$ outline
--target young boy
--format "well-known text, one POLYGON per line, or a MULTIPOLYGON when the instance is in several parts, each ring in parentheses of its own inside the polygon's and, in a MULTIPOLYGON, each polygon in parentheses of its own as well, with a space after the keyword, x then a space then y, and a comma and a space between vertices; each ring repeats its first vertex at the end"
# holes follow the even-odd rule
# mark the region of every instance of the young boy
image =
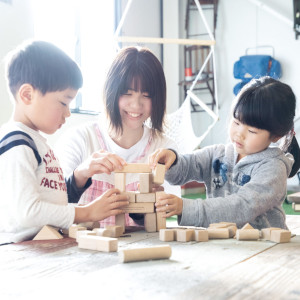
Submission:
POLYGON ((62 126, 70 115, 69 105, 76 95, 78 90, 82 85, 82 74, 76 63, 62 51, 52 44, 41 41, 34 41, 25 44, 15 50, 10 56, 7 66, 7 80, 10 91, 14 99, 14 109, 11 121, 3 125, 0 130, 0 244, 23 241, 34 237, 44 225, 50 225, 62 228, 68 228, 74 223, 90 221, 98 221, 110 216, 124 212, 119 208, 129 203, 126 196, 121 196, 117 189, 110 190, 88 205, 76 207, 68 204, 68 193, 72 199, 79 199, 84 190, 91 185, 91 178, 84 186, 80 186, 81 178, 80 172, 65 180, 62 170, 54 153, 44 137, 40 133, 52 134, 62 126))

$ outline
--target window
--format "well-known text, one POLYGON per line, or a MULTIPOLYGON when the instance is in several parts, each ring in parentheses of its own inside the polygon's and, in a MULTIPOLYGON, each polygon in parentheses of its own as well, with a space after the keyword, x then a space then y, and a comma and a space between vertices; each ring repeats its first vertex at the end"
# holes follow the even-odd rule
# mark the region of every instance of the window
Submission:
POLYGON ((51 42, 62 49, 80 65, 83 74, 84 82, 83 87, 77 97, 76 102, 73 100, 72 107, 73 111, 78 112, 98 112, 102 110, 102 89, 107 70, 116 52, 113 41, 113 37, 115 20, 115 8, 114 1, 90 0, 31 0, 33 13, 35 38, 51 42))

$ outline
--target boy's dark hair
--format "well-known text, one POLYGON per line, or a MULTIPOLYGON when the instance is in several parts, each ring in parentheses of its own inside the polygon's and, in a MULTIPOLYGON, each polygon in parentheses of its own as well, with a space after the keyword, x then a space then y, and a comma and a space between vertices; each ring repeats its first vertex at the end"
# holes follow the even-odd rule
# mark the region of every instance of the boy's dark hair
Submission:
POLYGON ((52 44, 44 41, 33 41, 25 43, 9 54, 6 69, 6 73, 9 89, 14 97, 22 84, 30 84, 36 89, 40 91, 43 95, 49 92, 61 91, 70 88, 77 90, 82 87, 83 81, 81 72, 77 64, 65 53, 60 49, 52 44))
POLYGON ((250 126, 261 129, 266 130, 270 132, 271 137, 285 137, 285 141, 283 146, 283 150, 292 154, 295 161, 289 177, 294 177, 300 166, 300 149, 294 134, 294 121, 296 106, 296 98, 290 86, 267 76, 251 80, 250 83, 243 87, 238 96, 233 111, 233 117, 237 119, 241 122, 250 126))
POLYGON ((148 93, 152 101, 151 122, 152 133, 163 133, 163 125, 166 107, 166 83, 163 69, 159 61, 149 49, 133 47, 126 47, 120 51, 114 60, 108 72, 105 84, 104 85, 103 96, 105 108, 110 121, 110 125, 115 129, 117 133, 122 133, 123 129, 118 103, 120 95, 127 93, 128 89, 132 88, 138 91, 148 93))

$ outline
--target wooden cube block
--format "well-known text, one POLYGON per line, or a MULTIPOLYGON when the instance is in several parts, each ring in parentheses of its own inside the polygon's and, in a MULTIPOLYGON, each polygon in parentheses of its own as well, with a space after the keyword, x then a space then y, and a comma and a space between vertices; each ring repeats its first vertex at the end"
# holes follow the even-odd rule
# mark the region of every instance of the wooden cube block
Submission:
POLYGON ((177 232, 177 241, 182 242, 188 242, 192 241, 193 235, 195 234, 193 229, 178 229, 177 232))
POLYGON ((162 241, 167 242, 176 240, 174 238, 174 230, 172 229, 160 229, 159 232, 159 239, 162 241))
POLYGON ((78 246, 79 248, 93 250, 105 252, 116 252, 118 249, 118 239, 114 238, 98 236, 88 235, 83 235, 78 238, 78 246))
POLYGON ((156 199, 156 194, 154 193, 138 193, 137 191, 136 196, 136 201, 137 203, 142 202, 150 202, 155 203, 156 199))
POLYGON ((158 163, 156 166, 156 167, 153 172, 153 183, 159 184, 160 185, 164 183, 165 173, 165 165, 163 164, 158 163))
POLYGON ((121 193, 126 191, 126 173, 115 173, 115 179, 114 177, 115 183, 115 188, 119 189, 121 193))
POLYGON ((146 213, 144 216, 144 221, 145 231, 148 232, 156 232, 157 230, 157 226, 156 221, 157 223, 156 217, 156 213, 146 213))
POLYGON ((83 226, 80 226, 76 224, 73 224, 69 229, 69 237, 76 239, 77 235, 77 231, 82 230, 87 230, 87 228, 83 226))
POLYGON ((281 228, 271 227, 269 228, 265 228, 261 229, 261 238, 266 240, 270 240, 271 238, 271 232, 274 230, 281 230, 281 228))
POLYGON ((292 203, 292 208, 293 208, 295 212, 300 212, 300 204, 294 203, 292 203))
POLYGON ((271 236, 270 240, 277 243, 285 243, 290 241, 291 237, 291 232, 287 230, 279 229, 281 230, 272 230, 271 232, 271 236))
POLYGON ((152 170, 149 164, 137 163, 130 163, 126 165, 125 165, 122 170, 115 170, 115 173, 152 173, 152 170))
POLYGON ((139 176, 139 189, 140 193, 151 193, 152 191, 152 183, 153 177, 151 173, 140 173, 139 176))
POLYGON ((117 226, 121 226, 122 228, 123 234, 125 231, 125 214, 118 214, 120 215, 116 215, 115 218, 115 225, 117 226))
POLYGON ((225 239, 229 238, 229 229, 227 228, 209 228, 207 229, 208 233, 209 239, 225 239))
POLYGON ((120 237, 123 233, 123 227, 119 226, 108 225, 110 226, 106 226, 105 229, 106 229, 112 232, 112 233, 111 237, 116 238, 120 237))
POLYGON ((200 242, 205 242, 209 240, 208 233, 208 231, 206 230, 197 230, 196 228, 195 233, 195 241, 200 242))

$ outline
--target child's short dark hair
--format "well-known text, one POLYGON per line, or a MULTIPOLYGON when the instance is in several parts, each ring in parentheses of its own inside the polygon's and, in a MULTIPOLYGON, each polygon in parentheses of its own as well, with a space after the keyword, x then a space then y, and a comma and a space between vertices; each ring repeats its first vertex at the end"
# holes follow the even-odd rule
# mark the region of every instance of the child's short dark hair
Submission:
POLYGON ((122 122, 119 110, 118 102, 121 95, 127 92, 132 85, 134 89, 149 93, 152 102, 151 123, 152 133, 163 133, 163 125, 166 108, 166 82, 163 69, 159 61, 153 53, 148 48, 126 47, 120 51, 114 60, 108 72, 105 84, 104 85, 103 98, 107 114, 110 120, 110 124, 117 132, 122 133, 122 122))
POLYGON ((267 76, 256 79, 253 79, 246 85, 242 89, 237 96, 237 97, 233 111, 233 117, 237 119, 241 122, 250 126, 261 129, 266 130, 270 132, 271 137, 285 137, 285 141, 282 146, 282 148, 285 152, 289 152, 294 156, 295 162, 291 172, 290 177, 294 176, 300 167, 300 149, 294 134, 294 121, 296 106, 296 98, 290 86, 284 83, 267 76))
POLYGON ((6 73, 9 89, 14 97, 22 84, 30 84, 44 95, 48 92, 61 91, 65 89, 70 88, 77 90, 82 87, 83 81, 82 75, 79 67, 67 54, 60 49, 49 42, 41 41, 31 41, 23 44, 9 54, 6 69, 6 73))

